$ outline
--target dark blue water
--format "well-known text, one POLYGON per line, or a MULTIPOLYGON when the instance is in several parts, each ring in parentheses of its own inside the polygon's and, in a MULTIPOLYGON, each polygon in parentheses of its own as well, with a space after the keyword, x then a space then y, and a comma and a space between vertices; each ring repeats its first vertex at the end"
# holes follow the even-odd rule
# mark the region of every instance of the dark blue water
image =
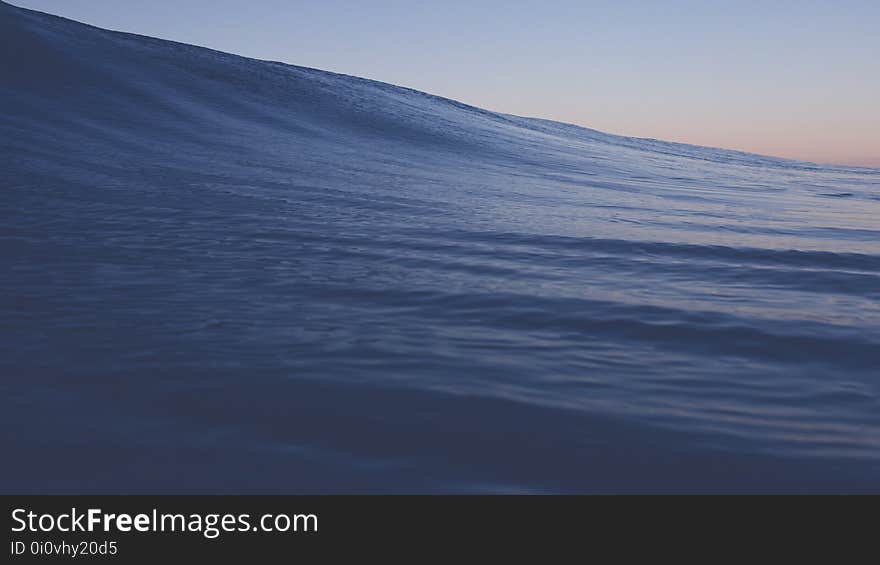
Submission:
POLYGON ((880 170, 821 166, 720 150, 614 136, 562 124, 503 115, 389 85, 92 28, 0 3, 0 358, 3 436, 0 490, 7 492, 455 492, 880 491, 880 170))

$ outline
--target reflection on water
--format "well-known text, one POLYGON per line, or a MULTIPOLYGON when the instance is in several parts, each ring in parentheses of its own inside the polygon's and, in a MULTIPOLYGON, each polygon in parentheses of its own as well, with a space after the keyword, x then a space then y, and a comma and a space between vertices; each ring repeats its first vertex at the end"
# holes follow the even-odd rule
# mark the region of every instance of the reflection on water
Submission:
POLYGON ((6 465, 0 474, 6 490, 95 491, 451 491, 878 490, 880 486, 880 171, 824 167, 717 150, 616 137, 571 126, 500 115, 396 87, 102 31, 0 5, 3 30, 21 49, 0 52, 0 61, 17 71, 0 81, 0 247, 3 255, 0 300, 6 465), (27 69, 9 58, 28 52, 27 69))

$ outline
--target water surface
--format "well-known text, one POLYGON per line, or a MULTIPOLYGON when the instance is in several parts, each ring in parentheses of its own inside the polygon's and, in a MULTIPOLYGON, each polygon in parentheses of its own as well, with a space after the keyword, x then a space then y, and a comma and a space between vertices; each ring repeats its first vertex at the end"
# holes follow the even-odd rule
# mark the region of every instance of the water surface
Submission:
POLYGON ((4 448, 0 488, 8 492, 483 492, 880 491, 880 170, 807 164, 721 150, 614 136, 569 125, 499 114, 391 85, 98 29, 0 4, 0 321, 4 448))

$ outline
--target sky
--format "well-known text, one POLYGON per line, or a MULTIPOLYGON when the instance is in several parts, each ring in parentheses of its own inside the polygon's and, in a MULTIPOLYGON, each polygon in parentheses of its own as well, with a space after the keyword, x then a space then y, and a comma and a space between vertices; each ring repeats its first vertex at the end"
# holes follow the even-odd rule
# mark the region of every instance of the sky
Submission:
POLYGON ((427 3, 408 0, 152 0, 148 3, 113 0, 10 0, 12 4, 57 14, 102 27, 201 45, 234 53, 366 77, 437 94, 496 111, 559 120, 617 134, 684 142, 819 162, 880 166, 880 0, 701 0, 542 0, 447 0, 427 3))

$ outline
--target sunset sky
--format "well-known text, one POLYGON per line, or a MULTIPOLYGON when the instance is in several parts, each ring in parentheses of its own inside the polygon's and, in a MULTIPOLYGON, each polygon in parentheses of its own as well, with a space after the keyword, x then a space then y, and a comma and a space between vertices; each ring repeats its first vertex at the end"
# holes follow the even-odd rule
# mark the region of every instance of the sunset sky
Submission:
POLYGON ((707 145, 820 162, 880 166, 880 4, 877 0, 801 1, 526 1, 513 0, 422 2, 401 1, 167 0, 122 3, 117 0, 11 0, 12 4, 57 14, 98 26, 202 45, 235 53, 362 76, 431 92, 497 111, 566 121, 613 133, 707 145))

